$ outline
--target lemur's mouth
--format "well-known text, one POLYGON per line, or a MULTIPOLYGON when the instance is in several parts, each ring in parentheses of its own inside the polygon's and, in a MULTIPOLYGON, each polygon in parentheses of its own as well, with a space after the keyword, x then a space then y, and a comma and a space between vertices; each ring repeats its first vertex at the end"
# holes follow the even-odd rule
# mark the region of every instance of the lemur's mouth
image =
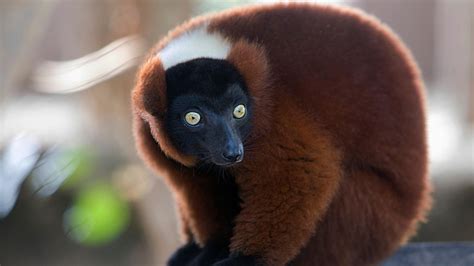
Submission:
POLYGON ((238 160, 240 161, 230 162, 215 162, 213 163, 219 166, 226 167, 228 167, 233 166, 241 162, 243 160, 238 160))

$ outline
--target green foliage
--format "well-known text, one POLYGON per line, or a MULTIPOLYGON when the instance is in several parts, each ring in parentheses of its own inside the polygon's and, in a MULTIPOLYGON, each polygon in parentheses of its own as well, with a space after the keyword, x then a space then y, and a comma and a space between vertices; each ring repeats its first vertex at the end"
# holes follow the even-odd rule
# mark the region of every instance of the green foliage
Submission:
POLYGON ((70 237, 82 244, 89 246, 100 246, 108 243, 118 237, 128 226, 130 218, 130 210, 128 205, 110 185, 104 184, 96 184, 96 185, 88 187, 80 191, 72 207, 65 215, 65 227, 70 237))

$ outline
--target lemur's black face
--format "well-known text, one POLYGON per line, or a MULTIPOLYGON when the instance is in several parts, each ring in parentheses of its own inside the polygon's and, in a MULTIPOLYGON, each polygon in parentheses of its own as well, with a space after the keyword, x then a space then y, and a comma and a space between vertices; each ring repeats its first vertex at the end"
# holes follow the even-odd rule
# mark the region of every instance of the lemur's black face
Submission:
POLYGON ((173 66, 166 71, 166 77, 168 110, 166 120, 166 127, 171 140, 178 150, 185 154, 197 156, 202 163, 211 163, 222 166, 229 166, 242 161, 244 154, 243 142, 250 132, 251 125, 250 120, 252 112, 252 108, 245 84, 237 69, 227 61, 215 59, 200 58, 173 66))

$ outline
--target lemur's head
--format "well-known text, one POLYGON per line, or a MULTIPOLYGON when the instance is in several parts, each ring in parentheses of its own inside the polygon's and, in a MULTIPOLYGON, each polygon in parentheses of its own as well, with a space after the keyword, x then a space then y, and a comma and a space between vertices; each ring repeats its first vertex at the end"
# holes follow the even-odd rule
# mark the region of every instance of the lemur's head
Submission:
MULTIPOLYGON (((268 128, 270 112, 270 98, 267 60, 263 48, 242 39, 234 42, 223 37, 220 33, 209 31, 209 24, 205 24, 189 32, 180 32, 158 45, 157 51, 150 56, 140 70, 132 101, 133 108, 138 117, 148 124, 151 134, 163 152, 169 157, 189 167, 201 162, 224 166, 231 166, 243 160, 246 140, 253 136, 262 135, 263 129, 268 128)), ((139 141, 142 136, 137 136, 139 141)))
POLYGON ((244 80, 238 71, 232 64, 225 60, 205 58, 200 58, 181 63, 168 69, 166 73, 167 98, 168 108, 165 121, 165 127, 172 142, 179 151, 196 157, 201 161, 207 163, 209 162, 221 166, 229 166, 242 161, 244 154, 244 147, 243 143, 251 130, 252 105, 244 80))

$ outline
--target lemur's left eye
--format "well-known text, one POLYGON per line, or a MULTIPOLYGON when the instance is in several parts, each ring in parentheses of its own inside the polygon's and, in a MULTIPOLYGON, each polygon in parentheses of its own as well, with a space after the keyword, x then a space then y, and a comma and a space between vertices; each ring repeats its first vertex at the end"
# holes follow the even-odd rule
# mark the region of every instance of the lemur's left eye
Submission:
POLYGON ((235 118, 239 119, 244 117, 246 113, 246 109, 244 105, 240 104, 241 105, 238 105, 234 108, 233 115, 235 118))

